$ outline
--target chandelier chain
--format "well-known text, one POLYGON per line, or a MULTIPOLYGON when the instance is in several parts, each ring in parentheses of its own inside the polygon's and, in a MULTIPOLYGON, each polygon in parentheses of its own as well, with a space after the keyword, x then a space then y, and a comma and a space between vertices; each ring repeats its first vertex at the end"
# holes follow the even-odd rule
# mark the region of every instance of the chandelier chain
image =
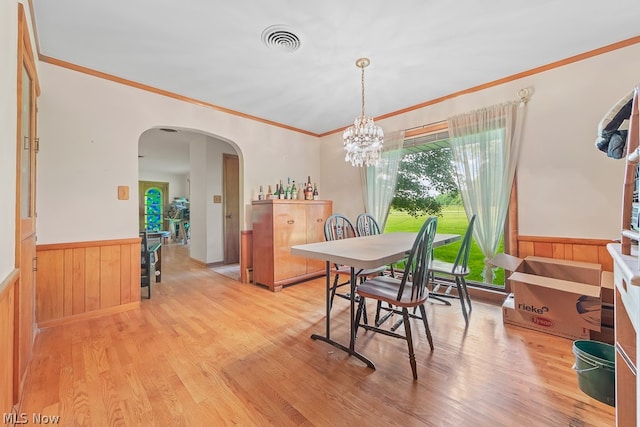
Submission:
POLYGON ((365 118, 365 87, 364 66, 362 66, 361 69, 361 116, 365 118))

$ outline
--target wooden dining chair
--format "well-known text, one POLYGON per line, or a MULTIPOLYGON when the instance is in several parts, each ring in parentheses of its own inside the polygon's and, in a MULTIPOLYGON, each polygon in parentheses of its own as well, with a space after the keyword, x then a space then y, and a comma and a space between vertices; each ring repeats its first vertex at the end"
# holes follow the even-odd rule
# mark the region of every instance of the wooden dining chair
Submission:
MULTIPOLYGON (((326 219, 324 227, 325 240, 327 241, 358 237, 355 227, 347 217, 341 214, 332 214, 326 219)), ((342 293, 337 292, 340 287, 350 285, 351 272, 349 266, 334 264, 331 272, 334 276, 330 297, 330 307, 332 307, 333 301, 335 296, 350 300, 350 292, 342 293), (347 281, 341 281, 340 276, 347 277, 347 281)), ((386 266, 382 266, 377 268, 356 270, 356 276, 357 284, 370 277, 380 275, 386 270, 386 266)))
POLYGON ((433 242, 435 237, 437 225, 437 217, 430 217, 424 223, 418 233, 408 256, 402 278, 397 278, 386 276, 379 276, 371 278, 360 284, 356 290, 360 299, 355 321, 356 335, 359 328, 406 340, 408 347, 409 359, 414 380, 417 380, 417 369, 411 329, 410 318, 414 318, 422 320, 431 350, 434 350, 432 335, 429 327, 426 313, 425 304, 429 297, 429 290, 427 286, 430 266, 433 252, 433 242), (360 320, 364 315, 366 308, 365 302, 367 298, 387 303, 393 306, 395 312, 402 315, 404 327, 404 336, 393 329, 384 328, 379 325, 360 324, 360 320), (409 311, 417 307, 420 314, 415 314, 409 311))
POLYGON ((466 324, 468 325, 469 317, 472 308, 470 299, 467 288, 466 278, 470 272, 468 265, 471 245, 473 238, 473 234, 474 224, 476 220, 476 214, 473 214, 471 218, 455 259, 453 263, 434 259, 431 264, 430 273, 431 296, 443 302, 442 298, 456 298, 460 300, 463 316, 466 324), (454 286, 455 286, 458 294, 451 294, 454 286))
MULTIPOLYGON (((381 234, 381 230, 375 218, 370 214, 365 212, 358 215, 356 219, 356 227, 359 236, 365 236, 381 234)), ((375 322, 377 326, 384 322, 393 315, 393 308, 390 304, 388 307, 384 307, 381 301, 377 301, 376 307, 375 322), (381 317, 381 311, 386 311, 387 313, 381 317)), ((394 264, 390 264, 385 272, 388 272, 392 277, 396 276, 394 264)))
POLYGON ((148 234, 145 230, 144 232, 140 232, 141 242, 141 275, 140 280, 141 288, 147 288, 147 296, 150 300, 151 296, 151 284, 155 277, 155 272, 153 256, 151 252, 149 251, 148 234))

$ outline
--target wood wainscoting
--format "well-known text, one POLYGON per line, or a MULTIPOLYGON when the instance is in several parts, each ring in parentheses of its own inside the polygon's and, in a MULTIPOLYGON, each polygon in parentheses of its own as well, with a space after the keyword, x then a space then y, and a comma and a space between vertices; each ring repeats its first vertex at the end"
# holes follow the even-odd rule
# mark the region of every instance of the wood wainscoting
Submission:
POLYGON ((518 258, 524 258, 529 255, 544 257, 602 264, 603 271, 613 271, 613 260, 606 248, 607 244, 613 242, 613 240, 599 239, 566 238, 558 237, 523 236, 518 236, 517 240, 518 244, 518 258))
POLYGON ((38 266, 36 284, 36 320, 39 328, 47 327, 74 320, 94 317, 138 307, 140 303, 140 237, 128 239, 37 245, 38 266))
POLYGON ((10 413, 13 406, 14 387, 14 370, 17 369, 14 359, 14 332, 16 319, 15 316, 15 292, 19 277, 19 270, 15 269, 4 280, 0 282, 0 344, 0 385, 0 413, 10 413))
POLYGON ((253 238, 253 230, 242 230, 240 237, 241 238, 240 245, 240 281, 243 283, 249 283, 251 280, 248 270, 253 268, 253 246, 252 242, 253 238))

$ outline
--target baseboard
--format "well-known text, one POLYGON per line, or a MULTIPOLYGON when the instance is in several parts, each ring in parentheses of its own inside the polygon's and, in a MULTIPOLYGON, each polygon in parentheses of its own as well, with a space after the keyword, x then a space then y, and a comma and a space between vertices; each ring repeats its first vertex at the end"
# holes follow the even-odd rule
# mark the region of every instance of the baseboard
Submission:
POLYGON ((73 323, 81 320, 85 320, 97 318, 122 312, 138 308, 140 307, 140 301, 129 303, 116 306, 104 309, 102 309, 61 318, 38 323, 38 329, 43 329, 73 323))
POLYGON ((488 303, 496 305, 501 306, 508 295, 506 291, 502 290, 495 290, 483 288, 477 288, 467 284, 467 288, 470 298, 473 300, 477 300, 488 303))
POLYGON ((205 262, 201 261, 191 257, 190 256, 189 260, 194 263, 198 265, 206 268, 209 265, 205 262))
MULTIPOLYGON (((495 305, 501 306, 508 295, 507 290, 497 289, 490 289, 488 288, 475 286, 467 282, 467 290, 471 299, 476 300, 495 305)), ((436 280, 436 284, 440 285, 440 289, 436 290, 440 293, 444 293, 449 285, 451 288, 448 293, 452 299, 458 297, 457 289, 455 283, 444 280, 436 280)))

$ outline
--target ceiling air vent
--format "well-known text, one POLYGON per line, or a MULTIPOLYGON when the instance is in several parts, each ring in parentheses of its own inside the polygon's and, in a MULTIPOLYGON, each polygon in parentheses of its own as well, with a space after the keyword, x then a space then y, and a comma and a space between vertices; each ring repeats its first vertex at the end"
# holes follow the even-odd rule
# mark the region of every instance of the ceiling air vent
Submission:
POLYGON ((275 25, 266 28, 262 33, 262 40, 265 45, 270 48, 280 50, 286 52, 293 52, 299 49, 301 42, 299 36, 294 33, 289 27, 282 25, 275 25))

